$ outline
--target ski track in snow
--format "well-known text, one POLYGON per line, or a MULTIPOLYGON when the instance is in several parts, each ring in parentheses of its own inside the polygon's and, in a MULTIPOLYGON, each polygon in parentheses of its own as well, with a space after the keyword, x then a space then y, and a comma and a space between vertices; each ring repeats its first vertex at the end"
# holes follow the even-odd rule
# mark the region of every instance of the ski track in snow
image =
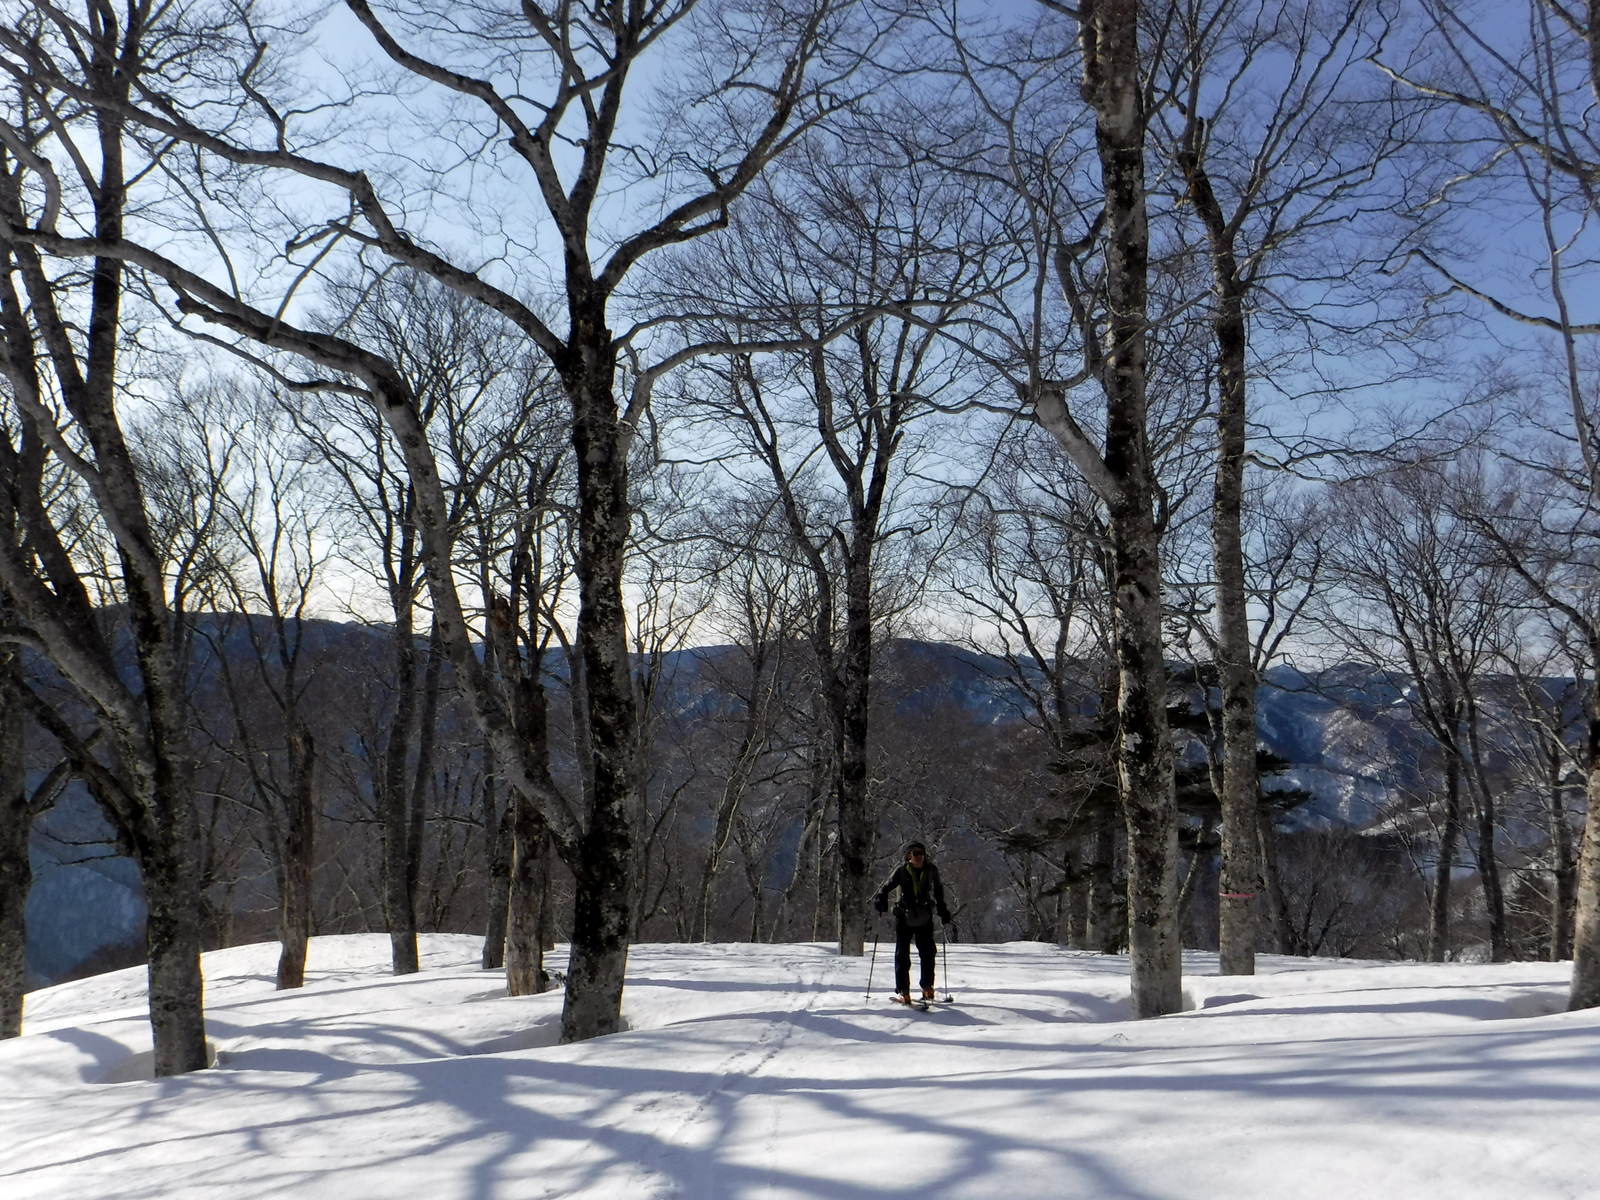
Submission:
POLYGON ((208 1022, 218 1067, 186 1077, 151 1081, 142 969, 118 972, 30 994, 25 1037, 0 1044, 0 1199, 220 1200, 285 1196, 353 1200, 503 1200, 554 1197, 710 1200, 1090 1200, 1593 1200, 1600 1195, 1600 1148, 1590 1134, 1600 1098, 1600 1011, 1565 1014, 1566 964, 1422 965, 1263 957, 1257 977, 1217 978, 1215 955, 1186 954, 1186 1012, 1153 1021, 1127 1021, 1127 961, 1028 943, 953 947, 955 1005, 920 1014, 891 1007, 880 970, 872 1000, 863 999, 868 964, 814 945, 652 945, 633 948, 624 1007, 629 1031, 575 1046, 556 1046, 561 996, 506 998, 502 973, 477 970, 478 938, 426 935, 421 974, 389 977, 385 935, 314 938, 305 990, 274 992, 275 943, 207 954, 208 1022))

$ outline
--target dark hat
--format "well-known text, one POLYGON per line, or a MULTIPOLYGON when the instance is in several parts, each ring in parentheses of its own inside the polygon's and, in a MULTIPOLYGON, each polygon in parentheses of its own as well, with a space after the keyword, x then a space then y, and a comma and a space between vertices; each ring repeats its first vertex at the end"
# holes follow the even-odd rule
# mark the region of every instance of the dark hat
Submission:
POLYGON ((919 850, 926 853, 926 847, 921 841, 911 841, 906 845, 904 853, 908 855, 915 850, 919 850))

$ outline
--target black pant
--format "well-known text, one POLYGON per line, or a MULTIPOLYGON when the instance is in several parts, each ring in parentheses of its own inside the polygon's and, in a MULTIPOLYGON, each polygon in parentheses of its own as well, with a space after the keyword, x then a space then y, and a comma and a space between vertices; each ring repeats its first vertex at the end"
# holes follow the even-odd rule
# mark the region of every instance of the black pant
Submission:
POLYGON ((920 926, 909 926, 903 921, 896 921, 895 990, 902 994, 910 991, 909 981, 911 958, 911 943, 915 938, 920 960, 920 986, 924 989, 933 988, 936 948, 932 921, 920 926))

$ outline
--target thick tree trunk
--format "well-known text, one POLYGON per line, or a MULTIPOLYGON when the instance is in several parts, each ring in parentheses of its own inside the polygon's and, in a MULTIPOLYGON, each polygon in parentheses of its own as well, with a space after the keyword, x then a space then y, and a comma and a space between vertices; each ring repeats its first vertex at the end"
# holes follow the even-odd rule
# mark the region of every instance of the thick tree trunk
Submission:
POLYGON ((1565 803, 1565 790, 1562 783, 1565 761, 1561 743, 1552 737, 1550 749, 1550 834, 1552 846, 1552 910, 1550 924, 1550 961, 1564 961, 1572 956, 1573 934, 1573 912, 1575 901, 1576 873, 1571 834, 1565 803))
POLYGON ((530 802, 519 796, 511 801, 513 816, 513 845, 505 942, 505 961, 508 995, 515 996, 539 994, 546 990, 548 980, 543 967, 544 898, 548 873, 549 834, 547 825, 530 802))
POLYGON ((838 904, 839 954, 858 957, 864 953, 868 902, 872 887, 870 876, 875 828, 869 810, 867 755, 870 684, 873 638, 870 604, 871 573, 870 564, 874 530, 855 531, 854 561, 847 577, 846 629, 842 699, 838 802, 838 904))
POLYGON ((396 621, 392 636, 397 697, 384 754, 381 821, 383 850, 384 914, 391 941, 392 972, 397 976, 419 971, 415 910, 411 885, 411 826, 406 771, 416 700, 416 651, 413 622, 414 607, 408 595, 394 598, 396 621))
MULTIPOLYGON (((26 788, 24 764, 24 715, 12 689, 25 685, 15 678, 17 654, 12 647, 0 644, 0 1040, 21 1035, 26 975, 26 942, 25 907, 32 880, 29 845, 33 817, 26 788)), ((10 614, 0 601, 0 621, 10 614)))
POLYGON ((1483 889, 1491 942, 1491 961, 1504 962, 1510 957, 1509 935, 1503 884, 1495 848, 1497 832, 1496 807, 1492 789, 1483 766, 1482 750, 1479 742, 1477 705, 1469 690, 1463 689, 1466 696, 1467 738, 1471 756, 1470 770, 1475 800, 1474 809, 1477 820, 1477 836, 1476 858, 1483 889))
POLYGON ((1491 792, 1480 788, 1475 807, 1477 830, 1476 861, 1485 897, 1485 904, 1490 936, 1491 962, 1505 962, 1510 956, 1510 952, 1503 884, 1495 848, 1496 836, 1496 812, 1491 792))
POLYGON ((1091 9, 1094 46, 1089 70, 1105 201, 1107 332, 1102 380, 1107 398, 1105 463, 1118 487, 1108 503, 1113 569, 1113 629, 1119 674, 1117 767, 1128 832, 1128 890, 1132 1009, 1134 1017, 1156 1016, 1181 1010, 1181 958, 1176 916, 1177 829, 1162 626, 1159 540, 1154 518, 1157 496, 1147 430, 1146 361, 1148 238, 1144 168, 1145 115, 1143 111, 1138 43, 1138 0, 1101 0, 1091 9))
POLYGON ((1244 294, 1228 226, 1201 158, 1204 127, 1194 122, 1182 157, 1193 203, 1207 230, 1217 310, 1213 321, 1218 374, 1218 442, 1212 506, 1212 537, 1215 576, 1216 656, 1222 703, 1222 863, 1219 881, 1219 974, 1254 975, 1256 895, 1260 887, 1257 854, 1256 674, 1249 634, 1242 526, 1245 457, 1247 446, 1247 333, 1244 294))
POLYGON ((1459 761, 1454 754, 1446 752, 1446 795, 1439 836, 1439 843, 1433 888, 1430 898, 1430 915, 1428 957, 1431 962, 1446 962, 1450 949, 1450 915, 1452 874, 1455 862, 1460 823, 1460 772, 1459 761))
MULTIPOLYGON (((198 880, 197 829, 173 829, 169 844, 140 855, 147 911, 147 928, 149 1007, 154 1043, 154 1074, 159 1077, 201 1069, 208 1065, 202 1002, 203 987, 200 966, 200 913, 198 880)), ((185 821, 182 811, 176 815, 176 823, 194 826, 192 806, 185 821)))
POLYGON ((505 963, 512 848, 514 844, 513 805, 508 802, 502 810, 498 802, 493 750, 486 750, 483 792, 483 825, 485 833, 485 884, 487 891, 487 915, 482 960, 483 970, 500 969, 505 963))
POLYGON ((406 889, 414 930, 425 837, 428 799, 432 791, 439 705, 442 686, 443 651, 438 623, 434 622, 428 645, 428 659, 425 671, 417 731, 417 758, 407 814, 406 863, 406 889))
POLYGON ((631 912, 634 832, 629 823, 637 785, 637 705, 626 644, 626 612, 622 597, 622 575, 630 521, 625 439, 614 394, 615 352, 599 298, 583 298, 571 304, 570 360, 562 374, 572 408, 579 511, 577 568, 580 596, 578 635, 587 700, 585 717, 592 772, 589 812, 574 864, 574 918, 562 1026, 563 1043, 619 1031, 631 912))
POLYGON ((1591 698, 1587 729, 1586 790, 1587 810, 1579 857, 1573 952, 1573 972, 1568 1010, 1576 1010, 1600 1006, 1600 696, 1591 698))
POLYGON ((288 751, 291 788, 287 801, 282 892, 280 899, 280 934, 282 946, 277 973, 277 987, 282 990, 304 986, 307 951, 311 928, 312 882, 314 864, 315 784, 315 744, 310 732, 296 714, 290 713, 288 751))

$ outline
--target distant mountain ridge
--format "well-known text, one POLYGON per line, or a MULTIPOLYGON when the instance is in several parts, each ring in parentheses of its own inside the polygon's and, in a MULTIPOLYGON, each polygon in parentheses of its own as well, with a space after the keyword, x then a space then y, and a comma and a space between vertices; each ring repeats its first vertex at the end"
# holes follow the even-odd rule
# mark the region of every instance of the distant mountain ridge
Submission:
MULTIPOLYGON (((1383 809, 1390 791, 1373 766, 1407 752, 1393 722, 1378 722, 1373 716, 1404 702, 1391 676, 1376 668, 1351 665, 1332 675, 1338 687, 1317 689, 1291 668, 1274 668, 1258 696, 1258 726, 1264 747, 1293 764, 1281 778, 1315 796, 1294 818, 1301 823, 1364 826, 1383 809)), ((81 787, 73 786, 35 828, 31 846, 35 877, 28 903, 28 963, 37 984, 67 977, 89 961, 141 938, 144 908, 136 866, 109 846, 110 831, 81 787)), ((912 639, 893 639, 881 647, 876 658, 900 719, 952 708, 968 715, 975 726, 1006 725, 1024 720, 1019 696, 1006 679, 1010 669, 1001 658, 965 646, 912 639)), ((663 657, 669 709, 685 717, 734 700, 720 694, 712 675, 737 649, 726 644, 678 650, 663 657)), ((389 631, 381 627, 333 621, 308 621, 307 648, 341 647, 354 654, 380 654, 389 631)), ((228 652, 251 653, 242 625, 222 642, 228 652)), ((549 667, 557 679, 564 673, 554 658, 549 667)))

